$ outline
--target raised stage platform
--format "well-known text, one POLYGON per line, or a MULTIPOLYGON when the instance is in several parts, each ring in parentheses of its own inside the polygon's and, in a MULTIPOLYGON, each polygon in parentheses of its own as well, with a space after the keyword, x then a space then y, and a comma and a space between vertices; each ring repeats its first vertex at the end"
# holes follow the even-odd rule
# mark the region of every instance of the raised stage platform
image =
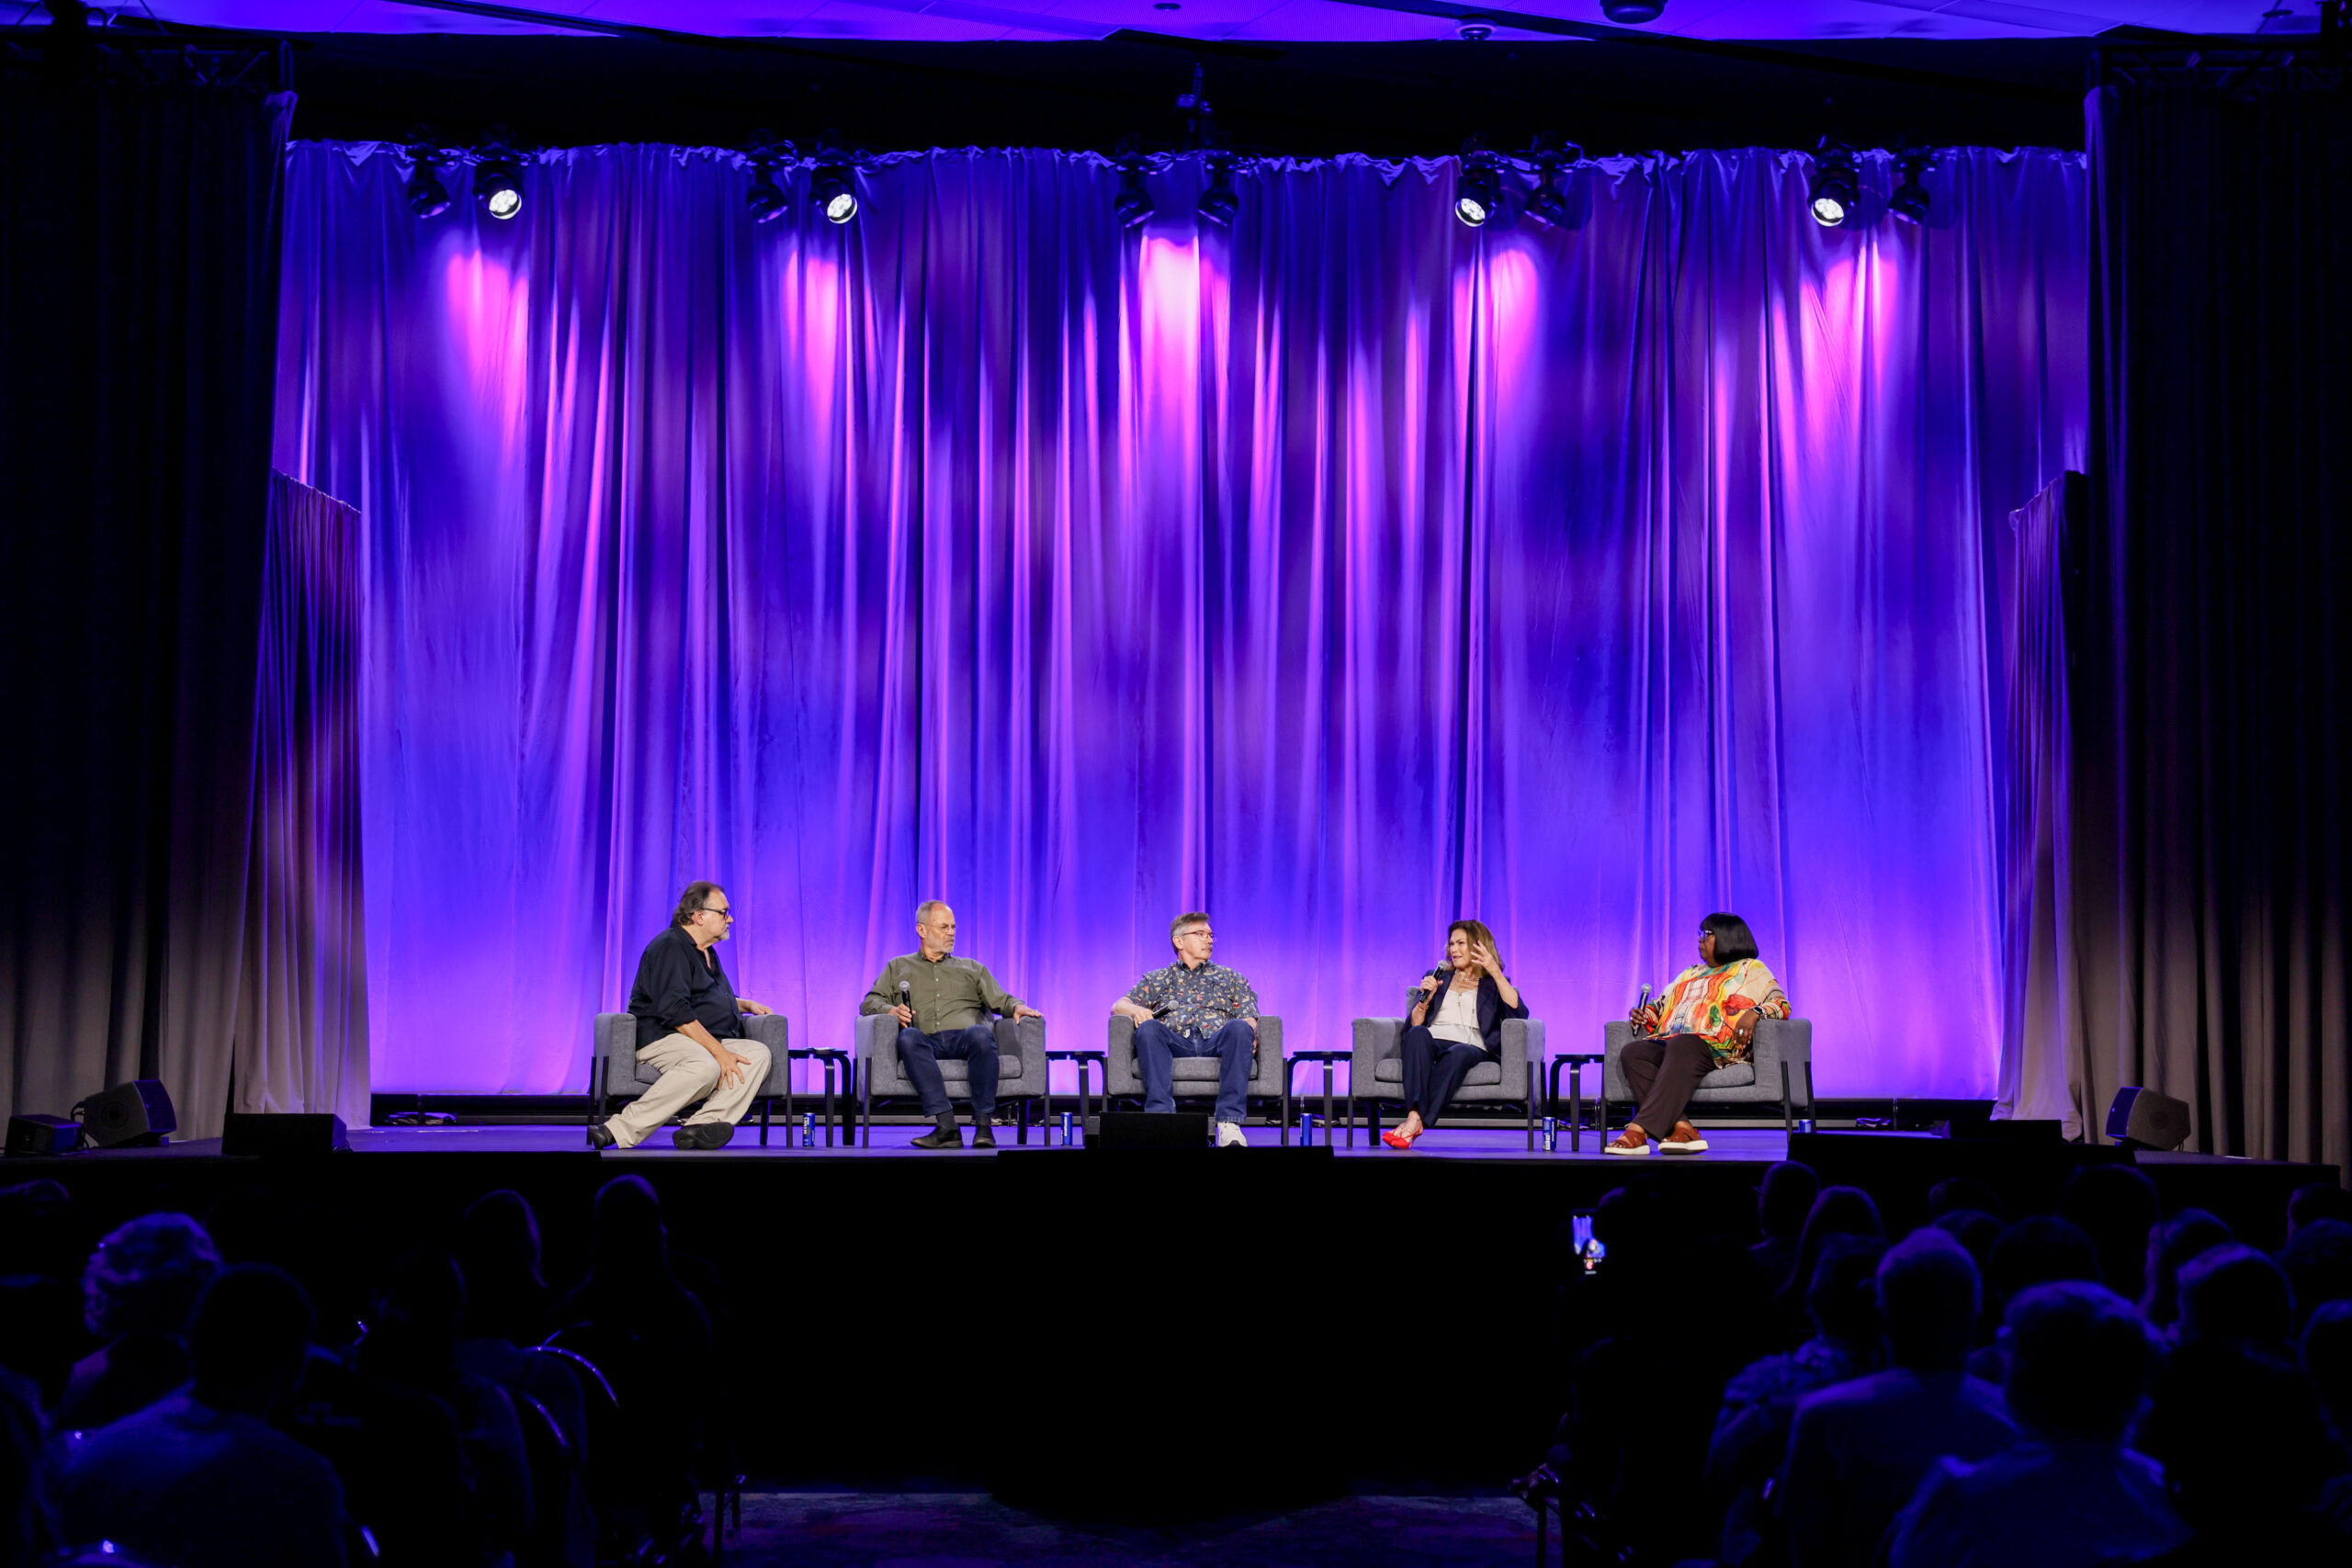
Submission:
MULTIPOLYGON (((317 1158, 226 1158, 213 1142, 6 1162, 0 1184, 47 1177, 65 1183, 101 1225, 162 1207, 204 1216, 231 1256, 275 1258, 327 1285, 322 1316, 364 1316, 365 1282, 386 1258, 441 1242, 467 1204, 494 1188, 522 1191, 540 1216, 549 1280, 575 1280, 588 1264, 594 1192, 616 1175, 642 1175, 661 1193, 673 1247, 716 1265, 729 1299, 728 1397, 752 1402, 741 1455, 756 1477, 793 1484, 972 1482, 1037 1498, 1042 1480, 1179 1464, 1187 1443, 1251 1446, 1279 1472, 1311 1463, 1300 1485, 1494 1484, 1539 1456, 1560 1409, 1566 1357, 1588 1337, 1566 1240, 1572 1216, 1626 1182, 1654 1183, 1732 1238, 1752 1229, 1758 1177, 1782 1156, 1871 1191, 1895 1231, 1919 1223, 1934 1182, 1962 1174, 1990 1181, 2012 1215, 2055 1207, 2077 1168, 2133 1157, 2122 1150, 1871 1133, 1713 1129, 1700 1156, 1608 1157, 1589 1131, 1581 1152, 1530 1153, 1521 1128, 1442 1127, 1415 1150, 1277 1147, 1273 1128, 1252 1127, 1250 1150, 1121 1151, 1014 1144, 1004 1128, 995 1153, 913 1151, 914 1126, 876 1126, 869 1148, 788 1145, 779 1124, 764 1150, 748 1127, 722 1152, 590 1152, 578 1123, 356 1129, 349 1153, 317 1158), (1459 1375, 1417 1396, 1416 1420, 1381 1416, 1441 1331, 1463 1338, 1459 1375)), ((2333 1168, 2141 1154, 2165 1208, 2211 1208, 2256 1247, 2278 1244, 2289 1194, 2333 1168)))

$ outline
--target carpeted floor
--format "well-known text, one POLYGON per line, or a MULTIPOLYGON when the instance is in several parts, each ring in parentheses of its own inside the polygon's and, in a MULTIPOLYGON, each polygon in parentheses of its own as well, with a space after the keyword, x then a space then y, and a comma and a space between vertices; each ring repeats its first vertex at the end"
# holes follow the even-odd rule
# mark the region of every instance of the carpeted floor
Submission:
POLYGON ((1292 1513, 1245 1515, 1178 1529, 1145 1529, 1063 1522, 1006 1507, 985 1494, 870 1494, 769 1493, 744 1496, 741 1543, 729 1540, 726 1559, 745 1568, 790 1563, 796 1568, 996 1568, 999 1564, 1050 1565, 1054 1568, 1271 1568, 1375 1562, 1393 1565, 1525 1565, 1532 1556, 1533 1523, 1529 1508, 1512 1497, 1357 1496, 1292 1513))

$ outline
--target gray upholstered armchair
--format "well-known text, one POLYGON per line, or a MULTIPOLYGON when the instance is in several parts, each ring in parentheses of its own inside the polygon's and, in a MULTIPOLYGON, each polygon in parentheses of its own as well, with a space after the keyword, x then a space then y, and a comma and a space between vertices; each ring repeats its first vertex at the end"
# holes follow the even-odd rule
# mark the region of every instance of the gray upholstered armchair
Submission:
MULTIPOLYGON (((1504 1019, 1500 1027, 1500 1059, 1474 1065, 1453 1099, 1453 1104, 1520 1104, 1524 1106, 1528 1147, 1532 1151, 1539 1077, 1545 1047, 1545 1024, 1540 1020, 1504 1019)), ((1368 1110, 1368 1140, 1375 1145, 1379 1141, 1384 1100, 1402 1100, 1403 1066, 1400 1045, 1407 1021, 1399 1016, 1354 1019, 1349 1095, 1349 1137, 1352 1141, 1358 1102, 1368 1110)))
MULTIPOLYGON (((1728 1107, 1781 1104, 1785 1131, 1792 1126, 1794 1105, 1804 1104, 1809 1118, 1813 1113, 1810 1020, 1765 1018, 1758 1025, 1748 1061, 1716 1068, 1702 1077, 1690 1103, 1693 1111, 1728 1107)), ((1604 1129, 1610 1124, 1609 1101, 1630 1102, 1633 1093, 1623 1073, 1622 1053, 1635 1036, 1632 1023, 1620 1019, 1607 1023, 1600 1122, 1604 1129)))
MULTIPOLYGON (((906 1074, 899 1055, 898 1035, 901 1027, 893 1016, 884 1013, 861 1016, 857 1021, 854 1049, 859 1086, 860 1146, 870 1146, 872 1104, 877 1099, 914 1099, 917 1088, 906 1074)), ((1017 1021, 1001 1017, 992 1021, 999 1054, 999 1100, 1015 1105, 1017 1115, 1017 1142, 1026 1144, 1030 1099, 1046 1094, 1045 1020, 1034 1016, 1017 1021)), ((937 1064, 951 1100, 969 1099, 969 1069, 967 1060, 941 1059, 937 1064)))
MULTIPOLYGON (((637 1021, 631 1013, 611 1012, 595 1015, 594 1050, 590 1067, 591 1124, 609 1114, 616 1101, 632 1099, 660 1077, 659 1071, 637 1061, 637 1021)), ((759 1042, 769 1049, 771 1063, 766 1078, 753 1095, 760 1108, 760 1143, 767 1145, 772 1100, 785 1097, 787 1072, 788 1024, 784 1014, 773 1012, 742 1018, 744 1036, 759 1042)))
MULTIPOLYGON (((1123 1014, 1110 1015, 1104 1075, 1106 1101, 1116 1097, 1140 1098, 1145 1092, 1134 1045, 1135 1021, 1123 1014)), ((1285 1092, 1282 1020, 1263 1014, 1257 1021, 1255 1054, 1246 1095, 1262 1099, 1279 1099, 1285 1092)), ((1173 1092, 1179 1100, 1188 1098, 1215 1098, 1222 1070, 1217 1057, 1179 1057, 1172 1062, 1173 1092)))

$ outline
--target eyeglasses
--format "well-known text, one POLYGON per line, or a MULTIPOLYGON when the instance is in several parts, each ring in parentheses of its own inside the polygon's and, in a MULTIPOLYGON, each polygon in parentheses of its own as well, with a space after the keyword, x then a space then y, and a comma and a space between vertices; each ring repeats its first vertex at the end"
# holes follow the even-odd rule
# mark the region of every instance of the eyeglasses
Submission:
POLYGON ((728 908, 716 908, 709 907, 698 907, 698 912, 712 913, 729 919, 736 918, 735 912, 728 908))

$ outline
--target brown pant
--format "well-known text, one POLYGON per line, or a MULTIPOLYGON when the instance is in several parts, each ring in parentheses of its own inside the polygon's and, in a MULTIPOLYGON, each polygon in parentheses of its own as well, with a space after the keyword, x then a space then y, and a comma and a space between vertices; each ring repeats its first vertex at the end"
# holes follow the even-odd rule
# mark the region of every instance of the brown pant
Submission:
POLYGON ((1704 1076, 1716 1065, 1709 1043, 1695 1034, 1639 1038, 1626 1046, 1621 1057, 1625 1077, 1637 1103, 1629 1122, 1639 1125, 1652 1139, 1664 1139, 1683 1116, 1690 1097, 1704 1076))

